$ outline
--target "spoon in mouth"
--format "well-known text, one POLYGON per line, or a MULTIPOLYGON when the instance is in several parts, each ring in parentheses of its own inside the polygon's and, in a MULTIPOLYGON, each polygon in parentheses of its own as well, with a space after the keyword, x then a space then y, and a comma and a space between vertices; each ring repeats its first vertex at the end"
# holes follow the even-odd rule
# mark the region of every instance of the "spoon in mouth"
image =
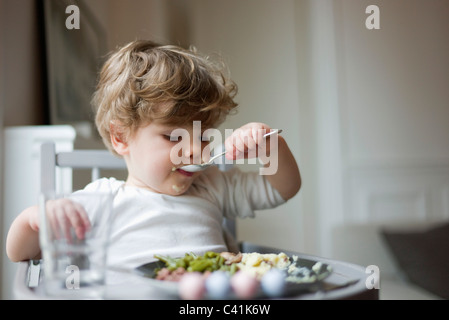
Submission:
MULTIPOLYGON (((201 171, 212 165, 214 165, 214 160, 222 156, 227 152, 225 151, 221 153, 212 157, 209 161, 201 164, 195 164, 183 166, 178 169, 180 169, 189 172, 196 172, 201 171)), ((282 133, 282 129, 275 129, 266 134, 262 137, 265 138, 274 134, 282 133)))

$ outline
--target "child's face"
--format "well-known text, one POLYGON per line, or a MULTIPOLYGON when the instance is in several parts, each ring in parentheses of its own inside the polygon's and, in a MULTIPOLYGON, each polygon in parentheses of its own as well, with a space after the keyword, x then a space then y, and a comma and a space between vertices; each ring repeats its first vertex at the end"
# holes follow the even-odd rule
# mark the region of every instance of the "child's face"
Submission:
MULTIPOLYGON (((176 168, 187 164, 174 165, 170 157, 172 150, 180 141, 170 141, 171 134, 175 127, 165 125, 152 122, 152 123, 146 126, 139 128, 133 137, 128 140, 127 147, 127 152, 123 155, 126 161, 128 169, 128 178, 126 184, 148 189, 154 192, 172 195, 179 195, 185 193, 201 172, 191 173, 176 168)), ((181 128, 189 132, 190 142, 190 151, 184 154, 184 159, 188 159, 189 163, 193 163, 193 156, 201 153, 208 142, 193 143, 193 139, 201 139, 201 137, 193 137, 193 126, 190 126, 181 128)))

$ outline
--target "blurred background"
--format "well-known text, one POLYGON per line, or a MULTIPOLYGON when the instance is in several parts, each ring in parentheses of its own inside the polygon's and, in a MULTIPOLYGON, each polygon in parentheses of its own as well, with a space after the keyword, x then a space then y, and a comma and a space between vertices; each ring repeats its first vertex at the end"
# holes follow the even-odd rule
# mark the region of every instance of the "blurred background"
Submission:
MULTIPOLYGON (((250 121, 266 122, 274 128, 281 128, 301 169, 303 185, 299 194, 279 208, 258 213, 255 219, 237 221, 238 239, 278 248, 283 248, 365 265, 378 265, 382 275, 394 277, 399 271, 379 234, 383 227, 407 229, 447 222, 449 216, 449 1, 433 0, 401 0, 391 1, 369 0, 226 0, 94 0, 84 1, 0 0, 0 157, 2 172, 2 204, 9 185, 5 173, 23 170, 24 162, 7 160, 9 130, 21 131, 40 126, 69 124, 75 128, 74 148, 104 148, 91 124, 88 101, 96 79, 96 73, 107 52, 134 39, 146 39, 194 47, 206 54, 218 53, 224 57, 239 88, 239 112, 224 123, 221 128, 236 128, 250 121), (68 29, 64 23, 71 14, 64 11, 72 3, 79 7, 81 29, 68 29), (380 13, 375 17, 366 10, 369 5, 377 5, 380 13), (375 19, 381 29, 370 29, 366 26, 375 19)), ((2 298, 10 298, 14 266, 2 251, 2 298)), ((2 249, 10 223, 19 212, 8 212, 3 205, 0 218, 2 249)), ((23 201, 20 191, 11 199, 24 209, 34 202, 23 201)), ((85 185, 84 177, 75 175, 74 188, 85 185)), ((395 288, 403 297, 407 297, 407 289, 395 288)), ((27 185, 26 179, 15 183, 27 185)), ((20 150, 20 141, 15 143, 20 150)))

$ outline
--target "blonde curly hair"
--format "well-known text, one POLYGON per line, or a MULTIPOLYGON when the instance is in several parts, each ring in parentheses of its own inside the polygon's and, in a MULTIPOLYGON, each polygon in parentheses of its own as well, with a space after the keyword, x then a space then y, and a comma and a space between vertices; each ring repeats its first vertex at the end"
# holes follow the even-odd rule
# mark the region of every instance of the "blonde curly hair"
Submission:
POLYGON ((136 40, 110 54, 100 73, 98 84, 92 100, 92 104, 96 113, 95 121, 98 130, 107 148, 115 153, 111 143, 111 125, 120 126, 120 133, 128 137, 132 136, 138 128, 154 121, 173 126, 182 126, 200 120, 202 127, 210 128, 219 125, 238 104, 233 99, 237 93, 237 86, 229 77, 227 70, 223 63, 214 61, 207 57, 201 55, 193 48, 188 50, 174 45, 162 45, 151 41, 141 40, 136 40))

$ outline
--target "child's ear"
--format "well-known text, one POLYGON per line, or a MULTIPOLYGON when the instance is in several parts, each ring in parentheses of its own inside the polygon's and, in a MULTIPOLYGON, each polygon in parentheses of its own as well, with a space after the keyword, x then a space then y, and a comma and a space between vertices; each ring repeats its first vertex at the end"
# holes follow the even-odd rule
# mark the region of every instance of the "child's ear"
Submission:
POLYGON ((124 156, 122 155, 128 154, 129 150, 126 138, 126 134, 122 131, 122 126, 116 122, 111 121, 110 126, 110 135, 111 143, 114 149, 117 153, 118 154, 124 156))

